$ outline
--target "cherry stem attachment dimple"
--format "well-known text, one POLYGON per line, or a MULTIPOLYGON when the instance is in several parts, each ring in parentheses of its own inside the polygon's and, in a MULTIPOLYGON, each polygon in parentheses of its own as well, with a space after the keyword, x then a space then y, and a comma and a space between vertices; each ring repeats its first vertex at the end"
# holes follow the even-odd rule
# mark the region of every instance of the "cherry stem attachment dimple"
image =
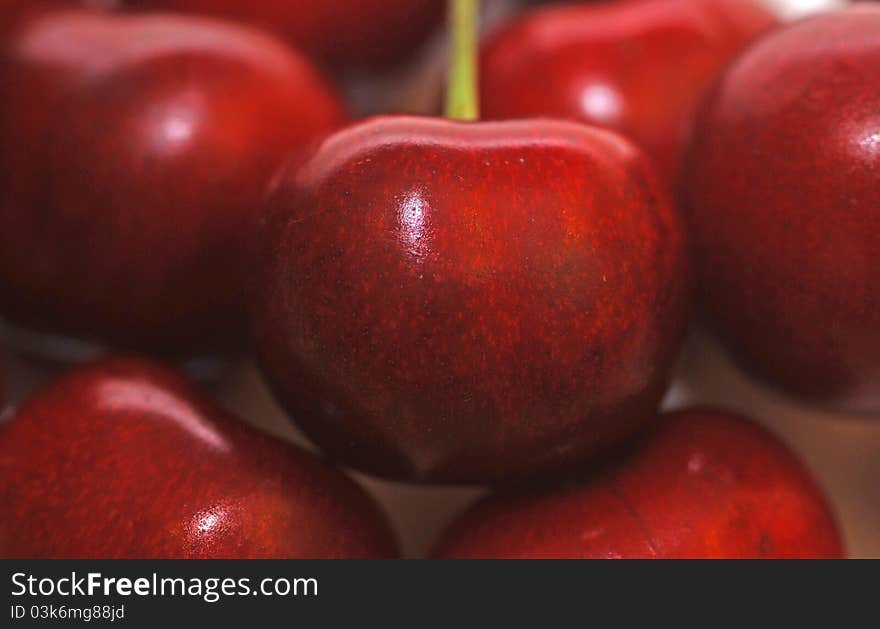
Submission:
POLYGON ((479 0, 449 0, 448 11, 450 48, 445 113, 448 118, 470 121, 479 119, 478 86, 478 69, 477 65, 478 41, 479 0))

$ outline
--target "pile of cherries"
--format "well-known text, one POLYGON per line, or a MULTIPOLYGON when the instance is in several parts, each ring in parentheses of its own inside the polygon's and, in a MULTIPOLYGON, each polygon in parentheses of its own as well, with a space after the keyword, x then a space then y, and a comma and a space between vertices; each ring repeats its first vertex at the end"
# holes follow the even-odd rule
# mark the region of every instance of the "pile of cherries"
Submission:
POLYGON ((347 76, 378 77, 412 59, 446 14, 444 0, 124 0, 112 10, 84 6, 76 0, 3 0, 0 7, 0 315, 10 328, 92 343, 115 353, 71 370, 22 404, 0 428, 0 556, 36 558, 395 557, 398 543, 381 510, 363 490, 319 456, 258 432, 227 413, 172 366, 205 356, 237 358, 252 350, 276 399, 330 462, 405 483, 489 485, 497 489, 458 518, 435 545, 435 557, 840 557, 845 553, 834 516, 808 471, 774 436, 746 420, 710 407, 658 416, 694 306, 748 371, 812 404, 880 412, 880 5, 865 3, 784 25, 758 0, 629 0, 551 4, 524 10, 486 36, 479 51, 481 122, 392 114, 358 121, 342 96, 347 76))

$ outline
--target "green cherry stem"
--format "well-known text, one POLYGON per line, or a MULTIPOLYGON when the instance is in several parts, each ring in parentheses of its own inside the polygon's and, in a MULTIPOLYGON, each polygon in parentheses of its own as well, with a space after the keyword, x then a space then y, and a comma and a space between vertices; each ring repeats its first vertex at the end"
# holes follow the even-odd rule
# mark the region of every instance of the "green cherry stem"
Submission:
POLYGON ((479 119, 477 55, 478 43, 479 0, 449 0, 448 11, 449 15, 450 49, 445 114, 448 118, 470 121, 479 119))

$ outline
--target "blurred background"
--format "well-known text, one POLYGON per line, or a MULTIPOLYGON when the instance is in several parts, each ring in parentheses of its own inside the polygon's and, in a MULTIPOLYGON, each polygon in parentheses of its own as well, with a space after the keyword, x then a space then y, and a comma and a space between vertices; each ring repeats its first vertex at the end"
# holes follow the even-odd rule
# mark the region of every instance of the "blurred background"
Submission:
MULTIPOLYGON (((675 385, 664 402, 668 410, 696 404, 713 404, 741 412, 757 419, 783 438, 811 468, 830 497, 842 524, 851 556, 880 558, 880 421, 872 417, 841 416, 799 404, 759 385, 740 372, 706 334, 696 329, 688 341, 678 369, 675 385)), ((379 481, 358 475, 358 479, 378 497, 396 524, 407 556, 421 556, 438 531, 465 505, 481 493, 479 489, 445 488, 422 488, 379 481)), ((384 111, 430 112, 439 103, 438 85, 444 62, 444 40, 438 33, 408 65, 377 82, 357 76, 345 76, 345 85, 361 113, 384 111)), ((245 363, 236 365, 213 386, 215 395, 227 409, 270 433, 297 442, 306 443, 270 397, 253 365, 245 363)), ((5 350, 7 391, 15 404, 58 372, 61 368, 5 350)), ((787 20, 845 4, 844 0, 765 0, 787 20)), ((513 0, 486 0, 486 29, 500 22, 518 8, 513 0)), ((114 0, 93 0, 98 4, 109 4, 114 0)))

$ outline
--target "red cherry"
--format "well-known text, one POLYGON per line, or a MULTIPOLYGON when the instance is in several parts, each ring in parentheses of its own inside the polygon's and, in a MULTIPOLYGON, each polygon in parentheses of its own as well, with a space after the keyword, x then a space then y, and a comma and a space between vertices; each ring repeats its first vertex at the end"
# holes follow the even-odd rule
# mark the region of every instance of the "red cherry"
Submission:
POLYGON ((167 9, 208 14, 242 21, 270 29, 286 37, 318 59, 336 67, 375 68, 408 61, 418 47, 422 45, 443 19, 445 0, 310 0, 123 0, 123 4, 136 9, 167 9))
POLYGON ((761 376, 802 396, 880 412, 880 97, 880 6, 863 5, 794 24, 756 43, 733 64, 704 106, 687 163, 685 193, 696 238, 706 305, 724 340, 743 364, 761 376))
POLYGON ((224 413, 174 373, 147 361, 118 358, 100 361, 75 371, 31 398, 10 422, 0 427, 0 556, 26 558, 320 558, 389 557, 396 554, 394 538, 380 511, 367 495, 346 477, 303 450, 261 434, 224 413))
POLYGON ((805 469, 785 447, 762 428, 721 411, 695 410, 667 417, 651 438, 639 446, 630 459, 605 475, 557 489, 496 494, 477 503, 454 522, 436 546, 435 556, 445 558, 835 558, 843 554, 839 533, 825 500, 805 469))
POLYGON ((638 149, 616 134, 572 123, 534 120, 496 123, 462 123, 430 118, 388 117, 366 121, 332 135, 302 169, 281 181, 263 221, 253 314, 257 345, 266 377, 294 419, 332 456, 368 472, 401 479, 442 482, 493 482, 551 472, 614 445, 651 419, 666 386, 688 313, 689 276, 681 224, 650 165, 638 149))
POLYGON ((6 96, 0 112, 0 132, 6 140, 0 153, 0 308, 5 316, 25 325, 131 348, 176 353, 228 344, 240 331, 246 234, 274 171, 291 151, 304 146, 344 121, 342 107, 325 82, 304 59, 267 35, 207 19, 170 16, 122 17, 73 11, 49 13, 27 22, 5 48, 0 73, 6 96))
POLYGON ((678 170, 681 152, 695 107, 708 84, 743 45, 776 22, 774 17, 753 0, 632 0, 604 5, 571 4, 535 9, 505 26, 486 42, 481 56, 482 114, 493 119, 544 116, 570 118, 621 131, 642 146, 654 158, 671 181, 678 170))

